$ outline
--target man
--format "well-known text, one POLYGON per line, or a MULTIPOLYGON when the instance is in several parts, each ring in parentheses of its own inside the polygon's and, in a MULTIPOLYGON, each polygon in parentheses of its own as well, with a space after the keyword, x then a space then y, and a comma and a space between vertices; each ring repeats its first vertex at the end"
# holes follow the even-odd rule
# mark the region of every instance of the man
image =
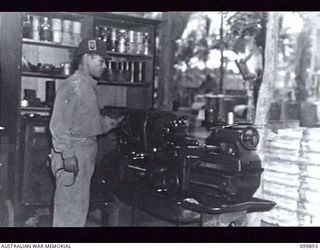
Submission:
POLYGON ((56 188, 54 196, 53 227, 84 227, 85 225, 89 207, 90 185, 92 175, 93 175, 97 150, 97 143, 96 136, 109 131, 119 123, 120 119, 116 120, 107 117, 103 118, 100 116, 95 89, 97 82, 95 79, 100 77, 104 71, 106 67, 105 59, 110 59, 103 42, 99 40, 89 39, 84 39, 80 44, 76 52, 79 63, 78 68, 73 75, 66 79, 64 83, 59 89, 56 96, 52 117, 50 123, 50 128, 52 135, 53 148, 52 153, 52 170, 56 180, 56 188))

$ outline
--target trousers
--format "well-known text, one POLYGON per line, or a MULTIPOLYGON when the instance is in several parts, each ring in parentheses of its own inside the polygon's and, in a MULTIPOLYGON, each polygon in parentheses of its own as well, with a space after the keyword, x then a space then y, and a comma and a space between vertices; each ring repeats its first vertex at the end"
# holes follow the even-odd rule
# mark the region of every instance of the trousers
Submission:
POLYGON ((75 139, 73 143, 75 154, 78 159, 79 171, 74 182, 74 174, 66 171, 64 169, 60 170, 58 169, 63 168, 63 162, 62 155, 52 150, 52 161, 51 168, 56 180, 56 187, 54 195, 53 218, 52 227, 84 227, 86 222, 89 208, 90 192, 91 179, 94 171, 97 152, 97 142, 95 138, 86 138, 84 139, 75 139), (67 186, 73 184, 72 186, 67 186))

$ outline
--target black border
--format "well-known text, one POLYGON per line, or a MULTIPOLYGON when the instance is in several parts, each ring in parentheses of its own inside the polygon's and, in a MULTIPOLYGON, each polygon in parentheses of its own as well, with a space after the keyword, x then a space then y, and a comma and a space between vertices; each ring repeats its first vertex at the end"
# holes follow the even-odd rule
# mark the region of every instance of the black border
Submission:
MULTIPOLYGON (((257 227, 235 228, 180 228, 174 227, 172 228, 71 228, 67 229, 45 228, 6 228, 0 229, 0 242, 46 242, 103 243, 141 243, 148 242, 152 243, 161 242, 176 243, 180 242, 207 243, 246 243, 250 242, 263 243, 286 243, 319 242, 319 227, 308 228, 304 227, 257 227)), ((111 11, 218 11, 222 10, 235 11, 305 11, 320 10, 320 0, 297 1, 277 0, 225 0, 221 1, 199 0, 119 0, 112 1, 66 0, 63 1, 41 0, 0 0, 0 11, 111 11)))
POLYGON ((311 11, 320 10, 320 2, 317 0, 310 0, 306 1, 300 0, 250 0, 224 0, 220 1, 204 0, 112 0, 107 1, 73 0, 1 0, 0 3, 0 10, 3 11, 83 11, 165 11, 245 11, 311 11))
POLYGON ((37 242, 42 243, 46 242, 59 243, 137 243, 222 243, 304 243, 319 243, 319 228, 315 227, 311 228, 301 227, 302 228, 288 227, 255 227, 223 228, 219 227, 213 228, 201 228, 171 227, 151 228, 133 227, 129 228, 117 227, 112 228, 63 228, 59 229, 55 228, 14 228, 0 229, 0 242, 15 242, 19 243, 28 242, 32 243, 37 242))

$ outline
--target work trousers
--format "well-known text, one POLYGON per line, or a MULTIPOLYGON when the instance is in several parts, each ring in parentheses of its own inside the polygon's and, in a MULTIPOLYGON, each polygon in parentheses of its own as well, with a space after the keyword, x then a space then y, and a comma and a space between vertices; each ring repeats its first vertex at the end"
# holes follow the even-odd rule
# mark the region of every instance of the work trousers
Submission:
POLYGON ((78 160, 79 171, 74 183, 72 186, 67 186, 72 184, 74 180, 74 174, 63 170, 57 170, 63 167, 62 155, 53 151, 52 154, 52 171, 56 178, 56 187, 54 197, 53 220, 53 227, 84 227, 86 222, 89 207, 90 193, 90 186, 91 180, 94 170, 97 151, 97 142, 95 138, 87 138, 83 139, 74 139, 73 146, 74 146, 75 154, 78 160))

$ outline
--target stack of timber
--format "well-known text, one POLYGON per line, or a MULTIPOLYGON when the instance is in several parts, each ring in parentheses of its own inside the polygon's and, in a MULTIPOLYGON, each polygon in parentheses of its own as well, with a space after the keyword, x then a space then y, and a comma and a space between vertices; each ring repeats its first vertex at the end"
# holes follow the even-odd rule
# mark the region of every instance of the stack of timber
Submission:
POLYGON ((278 130, 278 136, 267 142, 265 154, 265 162, 264 166, 265 170, 262 183, 263 198, 275 201, 278 205, 269 212, 265 213, 262 219, 268 223, 277 224, 281 226, 320 226, 320 128, 303 128, 296 128, 282 129, 278 130))

